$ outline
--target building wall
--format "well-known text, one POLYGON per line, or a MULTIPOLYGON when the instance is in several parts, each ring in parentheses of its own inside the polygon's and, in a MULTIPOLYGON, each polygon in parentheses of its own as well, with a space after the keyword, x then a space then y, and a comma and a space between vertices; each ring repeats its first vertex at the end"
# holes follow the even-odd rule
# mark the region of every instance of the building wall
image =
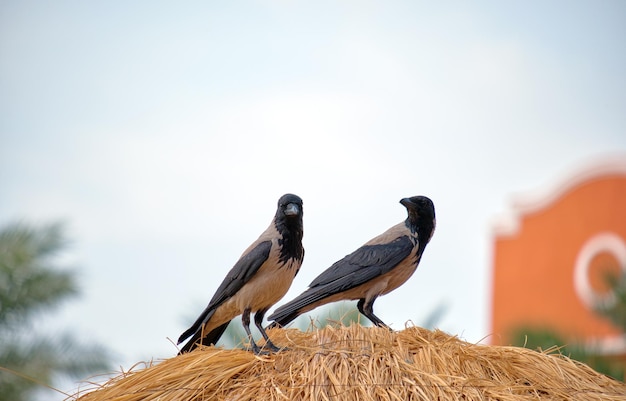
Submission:
POLYGON ((593 311, 593 304, 599 302, 610 302, 610 294, 604 278, 607 272, 617 273, 622 269, 626 269, 626 167, 624 163, 617 163, 618 168, 599 169, 597 174, 588 174, 582 179, 572 179, 559 190, 551 192, 545 202, 535 202, 534 207, 528 207, 518 213, 516 228, 507 232, 496 233, 493 248, 492 315, 492 344, 510 344, 512 331, 522 326, 531 327, 551 328, 567 338, 579 340, 606 339, 617 336, 620 332, 610 322, 593 311))

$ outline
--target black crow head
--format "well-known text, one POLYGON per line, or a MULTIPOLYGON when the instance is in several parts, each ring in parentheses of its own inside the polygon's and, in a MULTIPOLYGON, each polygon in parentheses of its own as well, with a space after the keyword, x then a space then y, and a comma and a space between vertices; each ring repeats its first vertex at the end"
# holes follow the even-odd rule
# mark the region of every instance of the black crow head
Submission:
POLYGON ((421 239, 425 237, 428 241, 433 234, 436 223, 434 204, 428 197, 422 196, 414 196, 412 197, 400 199, 401 204, 406 207, 408 213, 407 224, 411 229, 413 231, 417 231, 421 239))
POLYGON ((303 203, 301 198, 296 195, 292 194, 285 194, 279 199, 277 209, 276 216, 276 220, 298 220, 302 221, 303 211, 303 203))
POLYGON ((301 198, 293 194, 285 194, 279 199, 276 214, 274 220, 276 228, 282 237, 279 241, 281 246, 280 257, 281 261, 285 262, 289 259, 294 258, 302 261, 304 254, 304 250, 302 245, 303 231, 303 203, 301 198))

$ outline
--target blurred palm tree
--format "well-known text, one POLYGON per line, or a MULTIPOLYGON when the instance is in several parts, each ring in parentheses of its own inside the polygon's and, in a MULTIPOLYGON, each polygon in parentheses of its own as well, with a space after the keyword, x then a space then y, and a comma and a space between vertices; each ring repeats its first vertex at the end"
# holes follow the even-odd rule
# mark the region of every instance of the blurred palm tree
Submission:
POLYGON ((12 224, 0 229, 0 339, 0 400, 18 401, 32 399, 34 392, 44 387, 51 387, 57 377, 83 378, 87 375, 108 370, 107 351, 100 346, 92 344, 80 344, 71 334, 62 334, 50 339, 34 330, 34 320, 44 313, 48 312, 65 300, 78 294, 78 287, 73 272, 59 269, 54 259, 67 244, 60 224, 54 224, 36 228, 21 224, 12 224))

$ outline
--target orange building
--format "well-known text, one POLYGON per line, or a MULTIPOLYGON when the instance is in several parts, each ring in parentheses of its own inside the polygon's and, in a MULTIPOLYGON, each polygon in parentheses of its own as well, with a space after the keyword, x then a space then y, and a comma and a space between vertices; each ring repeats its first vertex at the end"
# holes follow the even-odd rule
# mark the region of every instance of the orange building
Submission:
POLYGON ((626 154, 618 157, 609 157, 585 168, 557 187, 540 196, 518 198, 514 203, 511 219, 499 219, 495 226, 493 256, 491 342, 497 344, 510 344, 513 331, 522 327, 547 328, 555 331, 568 340, 593 344, 608 353, 626 353, 626 344, 618 329, 606 318, 593 311, 598 306, 615 304, 615 297, 606 282, 607 274, 626 273, 626 154))

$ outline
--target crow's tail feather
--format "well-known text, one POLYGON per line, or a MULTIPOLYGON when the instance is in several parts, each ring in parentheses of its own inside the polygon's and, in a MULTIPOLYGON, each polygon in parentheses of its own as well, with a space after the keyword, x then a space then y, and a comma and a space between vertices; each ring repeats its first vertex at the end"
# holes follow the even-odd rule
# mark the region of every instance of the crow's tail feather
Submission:
POLYGON ((214 329, 202 338, 200 338, 202 330, 197 330, 192 337, 181 349, 178 354, 179 355, 188 352, 190 352, 196 348, 201 344, 207 346, 214 345, 220 339, 227 327, 230 322, 227 322, 214 329))

